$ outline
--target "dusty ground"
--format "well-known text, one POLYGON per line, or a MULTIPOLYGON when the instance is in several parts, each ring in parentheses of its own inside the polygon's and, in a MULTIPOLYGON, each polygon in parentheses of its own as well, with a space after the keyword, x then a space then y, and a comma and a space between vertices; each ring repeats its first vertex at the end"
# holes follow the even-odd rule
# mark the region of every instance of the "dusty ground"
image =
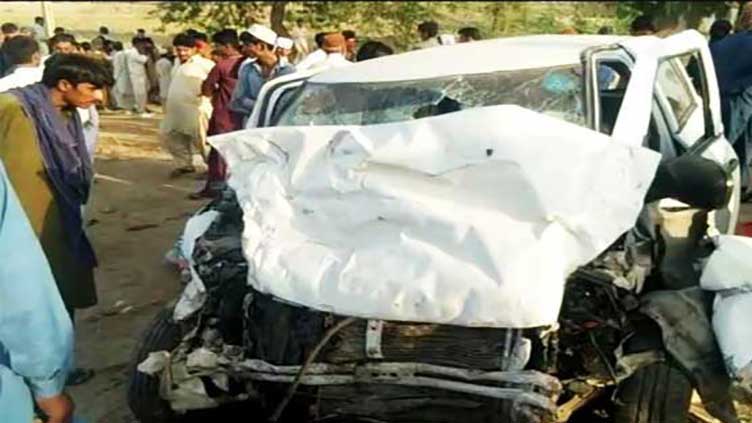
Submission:
MULTIPOLYGON (((80 313, 77 320, 77 355, 79 365, 95 369, 97 373, 93 380, 71 390, 81 415, 90 423, 136 423, 125 403, 126 368, 137 340, 159 309, 179 292, 180 286, 175 270, 163 262, 164 254, 172 245, 187 219, 202 203, 185 199, 187 194, 199 188, 202 183, 194 178, 168 179, 167 174, 171 168, 168 156, 160 149, 157 133, 159 115, 153 119, 138 119, 121 115, 104 115, 102 119, 102 131, 95 164, 97 176, 88 218, 95 221, 89 229, 101 263, 97 273, 99 305, 80 313)), ((743 220, 752 221, 752 207, 746 207, 743 220)))
POLYGON ((95 164, 97 176, 88 218, 97 222, 89 228, 101 262, 97 274, 99 305, 81 312, 77 319, 77 357, 80 365, 93 368, 98 373, 93 380, 72 390, 81 414, 90 423, 130 423, 134 421, 125 404, 124 387, 126 366, 137 339, 159 309, 179 292, 177 272, 163 262, 164 254, 171 246, 187 219, 202 203, 185 199, 186 195, 199 187, 202 183, 192 178, 170 180, 166 177, 170 169, 169 157, 159 149, 157 134, 158 119, 138 119, 121 116, 102 116, 102 131, 95 164))

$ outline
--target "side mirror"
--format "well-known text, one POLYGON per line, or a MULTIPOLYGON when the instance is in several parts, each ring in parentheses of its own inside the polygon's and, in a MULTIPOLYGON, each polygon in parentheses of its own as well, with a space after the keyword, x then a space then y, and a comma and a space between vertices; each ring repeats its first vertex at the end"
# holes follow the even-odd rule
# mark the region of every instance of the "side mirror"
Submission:
POLYGON ((722 207, 728 202, 731 190, 729 172, 714 161, 695 155, 686 154, 681 156, 661 163, 657 170, 656 175, 646 196, 645 201, 650 202, 666 198, 673 198, 694 207, 711 210, 722 207))

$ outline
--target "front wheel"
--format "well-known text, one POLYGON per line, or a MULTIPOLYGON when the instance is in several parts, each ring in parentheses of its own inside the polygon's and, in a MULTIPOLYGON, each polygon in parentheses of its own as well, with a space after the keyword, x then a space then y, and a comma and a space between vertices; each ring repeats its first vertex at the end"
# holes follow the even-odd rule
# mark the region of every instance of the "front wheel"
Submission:
POLYGON ((614 409, 614 423, 688 423, 690 405, 693 388, 691 382, 685 374, 679 370, 666 363, 656 363, 639 369, 619 386, 619 394, 614 409))
POLYGON ((163 350, 172 351, 178 346, 181 340, 181 328, 172 318, 173 309, 169 307, 161 311, 153 320, 136 349, 130 371, 129 384, 127 394, 128 404, 131 410, 141 423, 173 423, 179 421, 168 402, 162 399, 159 394, 159 378, 138 371, 136 366, 148 357, 149 353, 163 350))

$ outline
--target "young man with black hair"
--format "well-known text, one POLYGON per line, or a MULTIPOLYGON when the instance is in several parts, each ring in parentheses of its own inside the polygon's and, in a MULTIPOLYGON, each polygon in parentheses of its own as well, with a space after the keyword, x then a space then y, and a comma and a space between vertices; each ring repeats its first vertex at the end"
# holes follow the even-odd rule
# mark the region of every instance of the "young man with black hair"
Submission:
POLYGON ((308 38, 308 33, 304 25, 305 24, 304 20, 299 18, 291 30, 290 35, 293 40, 295 53, 294 58, 294 62, 295 64, 301 61, 303 57, 309 54, 310 51, 307 36, 308 38))
POLYGON ((167 96, 171 79, 175 58, 170 49, 161 54, 159 59, 156 61, 155 66, 159 84, 159 93, 160 103, 163 107, 166 103, 167 96))
POLYGON ((32 26, 34 32, 37 40, 43 40, 47 38, 46 27, 44 18, 40 16, 34 17, 34 23, 32 26))
POLYGON ((12 38, 19 35, 19 29, 17 25, 13 23, 7 22, 0 25, 0 31, 2 34, 2 42, 3 42, 12 38))
POLYGON ((144 43, 144 38, 134 37, 132 40, 132 47, 125 51, 125 59, 130 91, 132 94, 134 106, 134 110, 141 118, 149 118, 153 116, 147 109, 148 93, 148 83, 146 65, 149 59, 144 43))
POLYGON ((43 17, 38 16, 34 18, 34 23, 31 27, 33 34, 33 38, 39 43, 40 47, 40 52, 43 57, 49 54, 48 35, 47 35, 45 22, 43 17))
POLYGON ((66 54, 75 53, 77 48, 76 45, 77 45, 75 37, 73 35, 65 33, 59 33, 50 38, 48 41, 51 53, 59 53, 66 54))
POLYGON ((252 38, 248 46, 250 53, 255 60, 241 68, 238 78, 238 82, 232 96, 229 109, 242 116, 243 127, 251 114, 259 93, 264 83, 279 76, 295 72, 294 66, 282 64, 276 54, 277 34, 269 28, 262 25, 253 24, 248 31, 252 38))
POLYGON ((394 54, 393 49, 387 45, 381 42, 375 41, 369 41, 362 45, 357 54, 356 58, 357 62, 359 62, 371 59, 394 54))
POLYGON ((653 22, 653 18, 648 15, 640 15, 633 20, 630 26, 630 34, 633 36, 654 35, 656 32, 656 28, 653 22))
POLYGON ((211 59, 213 49, 211 45, 209 44, 209 40, 208 36, 204 33, 198 31, 192 36, 196 41, 197 52, 205 58, 207 59, 211 59))
MULTIPOLYGON (((233 92, 237 83, 240 66, 244 59, 240 52, 240 45, 237 32, 231 29, 225 29, 213 35, 212 40, 214 47, 222 57, 213 68, 202 85, 202 95, 211 99, 213 111, 209 122, 207 135, 211 136, 234 131, 241 129, 242 116, 232 111, 229 107, 233 92)), ((189 196, 192 199, 213 198, 222 190, 226 177, 226 163, 215 149, 210 148, 207 163, 208 167, 207 180, 204 188, 200 191, 189 196)))
POLYGON ((133 109, 133 96, 127 69, 127 59, 123 44, 120 41, 113 44, 114 51, 111 59, 113 68, 113 75, 115 83, 112 89, 112 96, 115 108, 129 110, 133 109))
MULTIPOLYGON (((93 174, 91 157, 87 149, 83 126, 77 108, 87 109, 101 102, 103 98, 103 89, 113 83, 111 70, 103 61, 77 54, 58 54, 47 59, 41 82, 0 94, 0 157, 47 257, 64 303, 73 320, 74 309, 91 307, 97 303, 93 269, 97 264, 96 254, 83 228, 82 206, 88 201, 93 174)), ((91 370, 75 369, 68 384, 82 383, 93 375, 91 370)))
POLYGON ((10 68, 10 72, 4 77, 0 78, 0 93, 9 89, 29 85, 37 82, 41 79, 43 70, 40 66, 41 60, 41 56, 38 43, 30 37, 19 36, 5 42, 0 50, 10 68))
POLYGON ((465 27, 458 30, 458 35, 459 37, 458 42, 463 43, 475 41, 478 41, 482 39, 479 29, 474 27, 465 27))
POLYGON ((356 56, 357 51, 358 41, 355 31, 351 30, 345 30, 341 32, 345 39, 346 45, 346 51, 345 56, 347 60, 354 61, 356 56))
MULTIPOLYGON (((19 35, 19 29, 15 24, 11 23, 5 23, 0 26, 0 45, 18 35, 19 35)), ((6 58, 0 53, 0 77, 4 76, 11 71, 11 65, 8 64, 6 58)))
POLYGON ((97 37, 93 38, 91 44, 94 46, 101 46, 101 50, 106 51, 108 46, 109 48, 114 41, 110 36, 109 33, 109 28, 105 26, 101 26, 98 33, 97 37))
POLYGON ((426 21, 419 24, 417 28, 418 34, 421 40, 416 46, 415 49, 420 49, 434 47, 441 45, 438 36, 439 26, 436 22, 432 21, 426 21))
POLYGON ((170 177, 178 177, 185 174, 197 172, 193 162, 194 155, 199 154, 205 162, 208 154, 206 150, 206 135, 209 119, 212 113, 211 104, 208 98, 202 95, 201 85, 216 64, 198 54, 195 39, 188 34, 179 34, 173 40, 173 44, 179 64, 173 73, 164 109, 165 115, 161 125, 161 131, 165 147, 169 151, 177 165, 175 169, 170 173, 170 177))
POLYGON ((318 48, 303 58, 295 65, 297 70, 300 71, 308 69, 326 60, 327 52, 322 49, 326 36, 331 33, 324 32, 320 32, 315 34, 314 39, 318 48))

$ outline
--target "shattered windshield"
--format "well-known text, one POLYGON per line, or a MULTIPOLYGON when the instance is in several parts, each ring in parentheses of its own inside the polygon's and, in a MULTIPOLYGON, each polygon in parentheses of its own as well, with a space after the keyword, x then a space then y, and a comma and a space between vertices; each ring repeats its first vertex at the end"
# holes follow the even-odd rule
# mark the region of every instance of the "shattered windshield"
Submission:
POLYGON ((516 105, 586 127, 586 121, 582 98, 581 65, 555 67, 507 71, 473 75, 459 75, 435 79, 397 82, 325 84, 307 83, 303 89, 280 102, 272 119, 272 126, 339 125, 364 125, 412 120, 467 109, 495 105, 516 105))

